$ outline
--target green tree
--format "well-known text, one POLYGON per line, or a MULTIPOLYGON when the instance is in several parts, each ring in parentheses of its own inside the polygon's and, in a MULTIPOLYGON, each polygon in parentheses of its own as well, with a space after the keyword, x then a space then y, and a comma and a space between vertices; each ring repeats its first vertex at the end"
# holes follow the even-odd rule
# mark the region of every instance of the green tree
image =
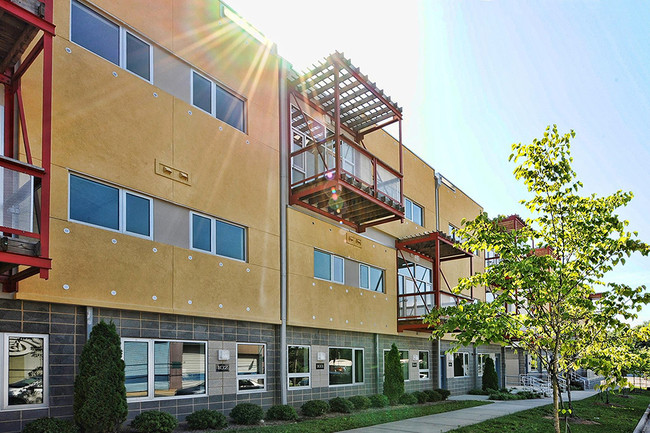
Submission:
POLYGON ((495 369, 494 362, 491 357, 486 357, 483 368, 482 385, 482 389, 485 391, 490 390, 499 390, 498 377, 495 369))
POLYGON ((82 351, 79 366, 79 373, 74 384, 74 415, 75 421, 85 433, 108 433, 118 431, 121 423, 126 419, 128 411, 126 399, 125 378, 125 365, 123 360, 120 339, 113 323, 108 324, 103 321, 94 326, 89 338, 82 351))
POLYGON ((554 417, 555 432, 560 433, 559 412, 559 378, 562 372, 574 370, 583 365, 605 374, 615 382, 621 380, 622 367, 631 360, 619 350, 612 351, 607 335, 620 335, 627 339, 631 331, 627 323, 650 297, 643 293, 645 287, 632 288, 625 285, 604 283, 605 274, 634 253, 648 254, 649 246, 638 240, 636 232, 627 231, 628 222, 621 220, 615 211, 632 200, 633 194, 619 191, 604 197, 577 195, 582 186, 571 166, 570 141, 576 133, 560 135, 555 125, 547 128, 542 139, 535 139, 529 145, 513 144, 510 159, 515 162, 514 176, 526 185, 531 197, 521 202, 532 215, 524 227, 515 231, 504 228, 501 217, 491 219, 484 213, 464 225, 457 235, 466 240, 463 246, 468 250, 484 249, 496 253, 500 261, 483 272, 461 280, 455 290, 459 292, 475 287, 491 287, 495 295, 495 302, 474 304, 462 301, 458 306, 435 310, 424 320, 433 326, 433 337, 439 337, 448 332, 456 332, 456 348, 462 345, 498 343, 520 349, 537 356, 548 371, 553 385, 554 417), (596 288, 605 291, 596 296, 596 288), (539 248, 532 248, 533 241, 539 248))
POLYGON ((389 398, 391 404, 396 404, 403 393, 404 395, 404 381, 401 364, 401 358, 397 346, 393 343, 390 350, 385 357, 384 385, 383 390, 383 394, 389 398))

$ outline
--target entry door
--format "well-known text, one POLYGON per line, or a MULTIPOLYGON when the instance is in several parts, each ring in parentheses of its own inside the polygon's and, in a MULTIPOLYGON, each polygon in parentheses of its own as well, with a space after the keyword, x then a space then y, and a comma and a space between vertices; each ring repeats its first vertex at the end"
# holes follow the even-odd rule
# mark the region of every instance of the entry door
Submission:
POLYGON ((447 382, 447 364, 446 355, 441 355, 439 360, 441 368, 440 369, 440 378, 441 388, 444 389, 448 389, 447 382))
POLYGON ((502 381, 501 372, 501 358, 500 354, 496 354, 495 358, 495 362, 496 372, 498 379, 498 383, 499 383, 501 387, 505 387, 505 383, 502 381))

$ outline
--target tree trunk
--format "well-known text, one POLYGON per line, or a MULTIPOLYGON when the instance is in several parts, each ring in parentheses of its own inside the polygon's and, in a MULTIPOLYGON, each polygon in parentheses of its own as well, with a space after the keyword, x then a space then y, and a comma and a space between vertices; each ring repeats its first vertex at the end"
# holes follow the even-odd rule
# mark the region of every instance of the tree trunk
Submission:
POLYGON ((571 391, 571 380, 570 375, 571 371, 570 370, 565 374, 567 386, 568 400, 568 406, 571 411, 571 416, 573 416, 573 411, 571 391))
POLYGON ((553 389, 553 405, 554 411, 553 418, 555 433, 561 433, 560 427, 559 412, 559 399, 560 395, 559 393, 557 365, 557 360, 556 356, 554 356, 551 369, 550 367, 551 378, 553 389))

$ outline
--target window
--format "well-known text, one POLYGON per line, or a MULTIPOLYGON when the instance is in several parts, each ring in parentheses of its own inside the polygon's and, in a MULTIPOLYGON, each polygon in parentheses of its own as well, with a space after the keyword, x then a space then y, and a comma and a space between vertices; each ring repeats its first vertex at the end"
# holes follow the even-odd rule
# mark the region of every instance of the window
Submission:
POLYGON ((243 261, 246 261, 246 232, 245 228, 210 217, 190 212, 190 245, 192 249, 198 250, 243 261))
POLYGON ((71 40, 101 57, 127 70, 151 83, 153 73, 152 46, 128 31, 111 22, 87 7, 73 0, 71 7, 71 40))
POLYGON ((0 334, 0 371, 2 375, 0 381, 2 388, 0 395, 0 408, 9 409, 19 409, 47 407, 48 397, 47 393, 48 387, 47 379, 48 365, 48 335, 22 334, 0 334))
POLYGON ((477 373, 479 377, 483 376, 486 358, 492 358, 494 362, 495 357, 494 354, 480 353, 479 352, 478 357, 477 373))
POLYGON ((70 174, 69 183, 69 216, 70 220, 117 231, 145 238, 152 239, 153 215, 153 200, 138 194, 75 175, 70 174))
POLYGON ((288 346, 288 388, 293 389, 310 388, 310 346, 288 346))
POLYGON ((418 365, 419 371, 419 379, 422 380, 430 378, 429 365, 429 351, 419 351, 419 361, 418 365))
POLYGON ((237 374, 238 392, 242 393, 247 392, 259 392, 265 390, 265 381, 266 377, 265 368, 265 344, 257 344, 237 343, 237 374))
POLYGON ((405 197, 404 199, 405 213, 406 218, 423 227, 424 218, 423 220, 423 208, 409 199, 405 197))
MULTIPOLYGON (((402 374, 404 381, 409 381, 409 356, 408 351, 404 350, 399 351, 402 374)), ((384 350, 384 375, 385 373, 386 358, 390 350, 384 350)))
POLYGON ((218 119, 245 133, 245 101, 230 92, 206 77, 193 70, 191 73, 191 89, 192 105, 197 107, 214 116, 218 119))
POLYGON ((185 396, 206 395, 206 342, 127 339, 122 340, 123 357, 125 364, 125 381, 127 398, 139 398, 144 399, 185 396))
POLYGON ((384 274, 383 270, 367 265, 361 264, 359 266, 360 273, 359 278, 359 287, 382 293, 384 292, 384 274))
POLYGON ((335 282, 340 284, 344 284, 344 259, 340 257, 324 252, 318 250, 314 250, 314 276, 317 278, 335 282))
POLYGON ((329 386, 358 384, 363 383, 364 377, 364 362, 363 349, 341 348, 329 348, 329 386))
POLYGON ((453 355, 454 357, 453 367, 454 369, 454 377, 462 377, 469 376, 469 354, 465 352, 458 352, 453 355))

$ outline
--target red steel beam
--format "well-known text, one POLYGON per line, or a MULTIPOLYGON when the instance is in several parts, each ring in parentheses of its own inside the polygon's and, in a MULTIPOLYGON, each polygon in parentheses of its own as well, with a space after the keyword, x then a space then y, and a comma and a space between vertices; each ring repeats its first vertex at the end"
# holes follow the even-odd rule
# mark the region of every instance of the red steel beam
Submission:
POLYGON ((32 158, 28 135, 27 128, 26 119, 24 110, 24 106, 22 96, 22 92, 20 82, 18 82, 18 86, 16 89, 16 94, 19 112, 19 116, 24 145, 27 162, 28 164, 32 165, 32 158))
POLYGON ((0 262, 10 263, 18 265, 33 266, 41 268, 51 269, 51 259, 44 257, 37 257, 18 254, 0 251, 0 262))
POLYGON ((52 1, 45 1, 45 17, 44 19, 37 16, 32 13, 8 0, 0 0, 0 10, 3 10, 32 25, 43 31, 53 37, 55 33, 55 27, 52 23, 52 1))
POLYGON ((32 49, 28 55, 22 60, 18 68, 14 73, 11 79, 15 82, 20 79, 42 51, 45 35, 43 35, 32 49))

